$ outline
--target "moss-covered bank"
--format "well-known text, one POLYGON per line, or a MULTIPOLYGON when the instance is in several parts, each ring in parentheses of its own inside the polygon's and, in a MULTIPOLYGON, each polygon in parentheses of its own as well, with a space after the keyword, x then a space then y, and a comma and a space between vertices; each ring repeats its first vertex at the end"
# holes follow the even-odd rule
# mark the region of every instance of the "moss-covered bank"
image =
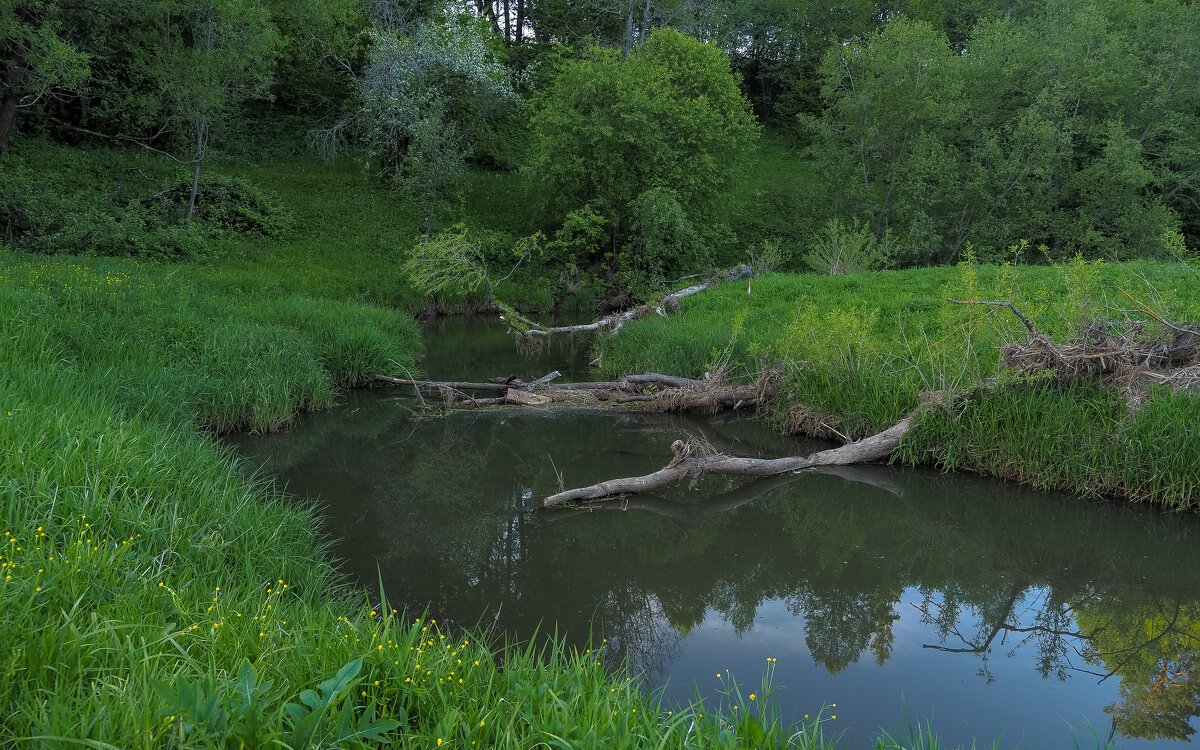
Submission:
POLYGON ((1077 335, 1082 323, 1098 319, 1149 319, 1143 334, 1152 337, 1158 324, 1139 306, 1145 304, 1170 320, 1189 321, 1200 318, 1200 274, 1180 263, 1095 264, 1076 261, 1056 266, 961 266, 838 276, 771 275, 686 299, 680 316, 645 320, 597 343, 605 371, 612 373, 653 370, 695 377, 719 364, 735 374, 753 371, 765 357, 784 361, 786 384, 774 416, 785 429, 835 438, 864 436, 889 426, 920 405, 922 391, 966 392, 950 409, 928 409, 896 453, 897 460, 979 472, 1087 495, 1120 497, 1182 509, 1200 504, 1200 397, 1151 387, 1145 403, 1130 403, 1112 379, 1066 384, 1055 378, 1012 378, 1000 367, 998 347, 1029 335, 1006 310, 947 304, 944 298, 1013 301, 1050 337, 1058 342, 1077 335))

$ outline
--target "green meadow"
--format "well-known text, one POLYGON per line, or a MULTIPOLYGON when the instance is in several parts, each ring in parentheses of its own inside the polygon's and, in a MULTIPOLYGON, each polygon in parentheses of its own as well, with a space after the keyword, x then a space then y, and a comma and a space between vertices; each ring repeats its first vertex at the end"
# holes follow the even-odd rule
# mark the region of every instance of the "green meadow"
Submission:
MULTIPOLYGON (((757 689, 732 684, 720 706, 665 707, 630 674, 606 672, 593 654, 499 642, 483 632, 444 630, 422 613, 394 611, 377 596, 348 588, 331 561, 314 512, 242 469, 214 436, 233 430, 269 431, 285 426, 302 410, 321 409, 378 372, 418 371, 422 344, 411 314, 426 304, 402 276, 397 261, 419 229, 419 217, 402 210, 353 163, 328 168, 301 159, 289 167, 228 166, 221 171, 268 187, 295 220, 279 237, 216 235, 213 257, 194 259, 0 253, 0 416, 2 527, 0 626, 9 646, 0 679, 1 731, 13 748, 356 746, 379 739, 398 747, 529 747, 540 742, 605 747, 833 746, 823 717, 785 727, 774 708, 769 662, 761 675, 737 675, 757 689)), ((1063 339, 1083 317, 1116 304, 1119 285, 1176 320, 1196 318, 1197 276, 1176 264, 1075 264, 1054 267, 974 266, 838 276, 768 275, 688 299, 682 315, 642 321, 595 345, 609 373, 651 369, 691 376, 720 365, 733 376, 752 373, 765 358, 785 360, 786 399, 771 417, 783 428, 859 436, 886 425, 916 406, 921 390, 969 385, 996 374, 996 346, 1014 336, 1014 320, 941 302, 944 296, 1014 298, 1047 334, 1063 339)), ((1158 393, 1135 413, 1104 388, 1019 382, 963 402, 955 413, 929 412, 898 458, 996 474, 1046 486, 1188 506, 1196 491, 1195 398, 1158 393)), ((110 155, 32 150, 25 163, 68 158, 96 165, 110 155)), ((465 190, 495 196, 497 176, 479 173, 465 190)), ((499 215, 505 207, 479 200, 475 210, 499 215)), ((929 728, 908 733, 933 747, 929 728)), ((881 736, 879 747, 899 746, 907 740, 881 736)))

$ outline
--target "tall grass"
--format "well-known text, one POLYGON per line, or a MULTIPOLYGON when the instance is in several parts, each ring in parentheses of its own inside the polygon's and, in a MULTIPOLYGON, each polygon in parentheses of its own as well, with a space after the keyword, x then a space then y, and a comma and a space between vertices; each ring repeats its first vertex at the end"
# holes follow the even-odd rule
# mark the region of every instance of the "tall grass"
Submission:
POLYGON ((1139 314, 1122 289, 1175 321, 1200 319, 1200 275, 1168 263, 1093 264, 1076 261, 1055 267, 975 266, 864 273, 842 276, 776 275, 754 280, 752 288, 733 283, 685 300, 682 315, 643 321, 595 344, 608 373, 655 370, 694 377, 720 363, 737 374, 753 372, 765 357, 783 363, 786 384, 774 417, 786 429, 836 438, 858 438, 885 428, 918 407, 922 391, 969 391, 999 374, 1000 382, 977 392, 950 411, 929 408, 895 456, 898 460, 980 472, 1089 495, 1120 496, 1181 509, 1200 503, 1200 467, 1195 460, 1200 443, 1193 425, 1200 412, 1200 397, 1158 390, 1138 409, 1126 404, 1112 385, 1101 382, 1063 386, 1047 380, 1026 381, 1005 377, 999 366, 998 347, 1029 335, 1008 311, 948 304, 943 298, 1013 300, 1043 333, 1061 342, 1077 332, 1082 321, 1139 314))
POLYGON ((298 409, 324 406, 342 386, 360 384, 395 360, 411 370, 420 343, 412 320, 393 311, 220 284, 220 270, 199 283, 167 266, 129 260, 32 257, 0 254, 0 662, 0 747, 79 748, 349 747, 382 743, 398 747, 743 747, 754 741, 776 745, 803 731, 808 747, 823 747, 820 723, 786 727, 775 713, 666 706, 628 674, 607 672, 598 652, 488 642, 483 634, 442 629, 433 618, 407 616, 345 585, 331 564, 313 512, 246 474, 209 433, 234 429, 269 430, 286 423, 298 409))

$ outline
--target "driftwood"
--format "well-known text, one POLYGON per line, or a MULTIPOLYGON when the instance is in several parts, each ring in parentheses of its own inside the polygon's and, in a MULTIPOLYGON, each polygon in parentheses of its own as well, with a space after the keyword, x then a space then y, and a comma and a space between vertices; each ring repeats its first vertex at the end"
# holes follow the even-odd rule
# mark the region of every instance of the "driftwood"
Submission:
POLYGON ((754 274, 748 265, 743 264, 709 277, 704 281, 678 290, 666 295, 659 301, 607 316, 586 324, 562 326, 544 326, 522 315, 510 307, 493 299, 492 304, 501 312, 501 318, 524 337, 546 337, 556 334, 575 334, 593 332, 617 333, 626 323, 651 315, 663 316, 679 310, 681 300, 725 282, 749 278, 754 274))
POLYGON ((646 493, 685 479, 694 487, 705 474, 723 474, 762 477, 774 476, 820 466, 842 466, 879 460, 887 457, 898 445, 902 437, 915 424, 916 414, 911 414, 883 432, 843 446, 818 452, 806 457, 797 456, 773 459, 733 457, 722 454, 692 455, 696 445, 677 440, 672 446, 674 457, 666 467, 649 475, 608 480, 586 487, 563 491, 544 499, 544 507, 576 504, 584 501, 605 499, 623 495, 646 493))
POLYGON ((404 379, 383 375, 376 375, 376 381, 397 385, 437 391, 442 394, 447 405, 461 407, 495 406, 509 404, 529 406, 555 403, 567 405, 583 405, 605 402, 620 404, 640 403, 665 411, 708 410, 754 408, 770 401, 778 391, 778 374, 768 370, 763 373, 755 383, 746 385, 729 385, 719 376, 709 380, 696 380, 654 373, 627 376, 617 381, 558 383, 551 382, 560 375, 555 372, 529 383, 513 378, 496 378, 487 382, 435 381, 404 379), (471 391, 487 391, 505 394, 497 397, 479 398, 467 394, 471 391))
POLYGON ((1048 374, 1063 381, 1085 381, 1108 375, 1115 382, 1131 404, 1135 405, 1145 399, 1147 384, 1160 384, 1176 390, 1188 390, 1200 387, 1200 322, 1177 324, 1166 319, 1122 289, 1117 289, 1162 327, 1156 335, 1150 335, 1145 320, 1130 320, 1118 322, 1092 321, 1076 339, 1059 344, 1037 330, 1031 321, 1011 302, 982 301, 946 299, 953 304, 969 304, 1008 308, 1030 332, 1029 340, 1008 345, 1001 349, 1002 364, 1009 370, 1027 375, 1048 374))

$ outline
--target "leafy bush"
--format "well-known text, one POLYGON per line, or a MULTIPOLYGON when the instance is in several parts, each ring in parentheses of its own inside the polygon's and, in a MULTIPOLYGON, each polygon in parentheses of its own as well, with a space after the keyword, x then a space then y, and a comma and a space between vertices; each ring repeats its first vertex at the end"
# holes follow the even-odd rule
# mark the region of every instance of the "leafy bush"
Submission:
POLYGON ((724 51, 671 29, 657 29, 629 55, 600 47, 589 48, 580 58, 559 61, 552 83, 540 89, 532 122, 533 142, 526 171, 539 187, 547 221, 564 223, 577 211, 590 210, 603 216, 609 242, 597 245, 598 255, 572 259, 580 265, 603 263, 612 268, 616 259, 603 256, 604 247, 622 248, 621 274, 653 278, 677 272, 702 270, 707 261, 697 234, 707 241, 732 239, 729 233, 720 231, 719 207, 727 201, 741 162, 755 147, 760 133, 724 51), (685 254, 669 258, 677 249, 685 254))
POLYGON ((632 216, 630 240, 620 254, 619 267, 628 287, 634 288, 640 283, 658 284, 679 276, 687 270, 697 270, 710 265, 710 260, 700 236, 680 202, 676 192, 668 188, 653 188, 642 193, 631 203, 630 212, 632 216))
MULTIPOLYGON (((296 218, 274 195, 244 178, 223 175, 207 174, 202 179, 196 199, 195 216, 212 228, 247 234, 258 234, 277 239, 286 238, 294 232, 296 227, 296 218)), ((187 191, 179 191, 171 193, 182 197, 174 204, 181 209, 186 206, 187 191)))
POLYGON ((182 221, 191 184, 183 172, 173 169, 162 175, 142 167, 128 167, 117 153, 72 152, 66 155, 54 149, 29 152, 5 166, 5 179, 0 182, 0 237, 15 249, 34 253, 136 257, 168 260, 210 258, 220 254, 224 239, 233 234, 257 234, 281 239, 295 231, 296 219, 276 197, 244 178, 205 174, 197 197, 195 221, 182 221), (139 192, 151 195, 141 198, 131 196, 139 192))
POLYGON ((860 271, 881 269, 889 264, 892 256, 890 234, 880 243, 869 229, 856 218, 851 226, 846 226, 840 219, 834 218, 827 222, 823 233, 814 237, 814 248, 804 256, 805 263, 814 271, 821 274, 836 275, 860 271))

